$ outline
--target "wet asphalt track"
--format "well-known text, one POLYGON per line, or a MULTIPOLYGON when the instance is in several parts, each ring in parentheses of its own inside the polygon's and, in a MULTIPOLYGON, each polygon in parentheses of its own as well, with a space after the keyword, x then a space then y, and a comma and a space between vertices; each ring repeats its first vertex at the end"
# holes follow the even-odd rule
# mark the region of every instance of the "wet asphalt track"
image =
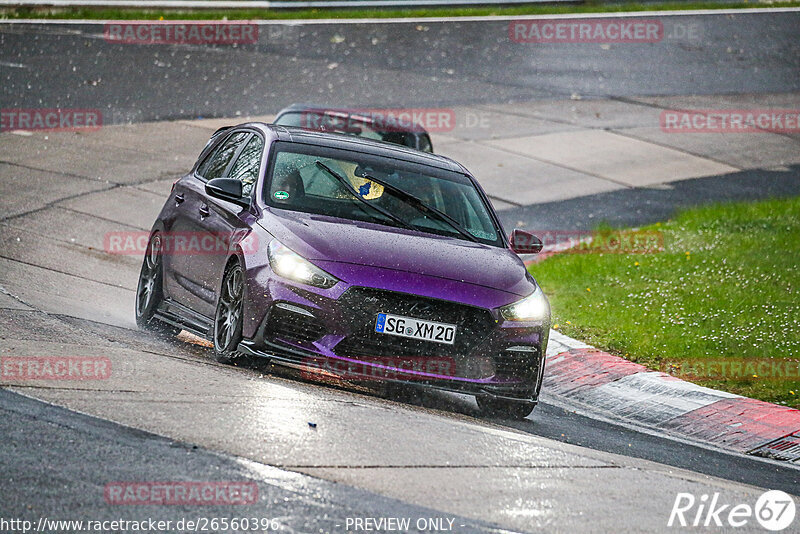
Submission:
POLYGON ((2 82, 1 108, 51 107, 96 108, 103 110, 105 123, 203 117, 227 117, 273 113, 293 102, 312 102, 330 106, 400 106, 411 107, 501 103, 539 99, 618 97, 637 95, 736 94, 800 91, 800 11, 770 15, 750 14, 663 17, 665 38, 661 42, 632 44, 523 44, 509 40, 508 21, 351 24, 262 24, 258 44, 203 46, 128 45, 105 42, 102 25, 0 26, 0 75, 2 82))
MULTIPOLYGON (((538 528, 592 531, 599 525, 633 532, 662 529, 675 492, 717 488, 729 496, 755 495, 759 492, 702 475, 798 493, 798 470, 680 444, 588 418, 545 400, 530 419, 519 423, 478 421, 472 401, 455 396, 401 391, 398 405, 378 397, 301 383, 295 378, 263 378, 261 364, 233 371, 209 362, 206 351, 179 343, 148 339, 120 318, 129 311, 138 259, 99 260, 95 270, 84 252, 82 268, 62 237, 43 234, 38 253, 52 255, 39 260, 5 247, 2 286, 20 299, 2 295, 2 346, 5 354, 121 351, 121 382, 99 390, 23 387, 17 391, 172 438, 162 438, 1 392, 4 451, 0 459, 7 474, 0 515, 79 517, 98 519, 120 514, 97 497, 109 479, 257 479, 266 501, 259 515, 280 516, 294 532, 335 531, 342 517, 359 515, 458 516, 460 531, 485 530, 487 523, 530 532, 538 528), (247 417, 249 407, 265 418, 271 402, 291 412, 287 420, 246 425, 225 418, 247 417), (343 428, 319 441, 309 441, 307 419, 343 428), (507 500, 493 495, 491 503, 506 509, 484 514, 475 500, 482 491, 508 492, 507 500), (243 467, 236 455, 314 476, 243 467), (517 456, 507 440, 521 440, 529 456, 517 456), (96 279, 127 290, 94 291, 96 279), (456 511, 471 511, 488 523, 463 518, 456 511), (462 450, 448 436, 462 436, 470 436, 462 450), (190 365, 192 383, 178 370, 190 365), (452 456, 438 454, 449 444, 452 456), (471 469, 491 476, 463 474, 471 469), (654 497, 654 483, 664 495, 654 497), (48 287, 58 295, 48 300, 48 287)), ((798 14, 765 17, 737 15, 712 24, 707 16, 692 19, 700 39, 608 50, 595 46, 531 48, 506 41, 505 23, 287 27, 265 31, 268 41, 243 48, 128 46, 104 44, 95 27, 1 27, 2 107, 101 107, 107 123, 272 112, 295 100, 323 100, 334 105, 448 105, 596 95, 789 92, 799 90, 798 14)), ((682 202, 693 203, 704 197, 684 181, 674 192, 631 190, 506 211, 504 217, 578 225, 585 210, 598 206, 622 223, 662 218, 682 202), (638 220, 621 208, 627 201, 641 208, 638 220)), ((723 191, 737 199, 753 193, 753 180, 777 194, 794 194, 796 180, 759 173, 757 177, 721 181, 716 187, 699 179, 696 186, 709 199, 723 191)), ((89 225, 137 221, 134 203, 104 219, 68 217, 79 237, 89 233, 89 225)), ((162 509, 123 511, 130 516, 186 516, 207 510, 162 509)), ((64 195, 56 196, 26 216, 52 217, 64 195)), ((13 239, 16 218, 4 222, 4 241, 13 239)), ((46 197, 47 180, 34 183, 46 197)))
POLYGON ((238 458, 201 449, 195 445, 178 442, 42 403, 0 389, 0 429, 4 438, 4 451, 0 458, 5 486, 16 491, 4 491, 1 516, 5 518, 25 516, 38 518, 142 521, 148 519, 159 521, 216 517, 240 517, 277 520, 284 532, 333 532, 342 530, 346 517, 371 517, 448 518, 460 532, 492 532, 496 530, 488 524, 383 497, 373 493, 332 483, 324 480, 242 461, 238 458), (253 481, 258 484, 259 504, 250 506, 173 506, 108 506, 102 499, 104 487, 110 480, 169 481, 253 481))

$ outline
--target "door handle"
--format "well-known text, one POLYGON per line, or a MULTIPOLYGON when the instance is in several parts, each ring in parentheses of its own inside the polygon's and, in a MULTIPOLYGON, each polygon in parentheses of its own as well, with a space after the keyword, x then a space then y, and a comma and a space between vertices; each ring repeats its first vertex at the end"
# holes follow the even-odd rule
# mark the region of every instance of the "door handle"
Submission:
POLYGON ((208 205, 204 204, 199 208, 199 212, 202 218, 209 217, 210 213, 208 205))
POLYGON ((183 193, 180 193, 175 195, 175 201, 176 205, 179 205, 183 203, 185 199, 183 193))

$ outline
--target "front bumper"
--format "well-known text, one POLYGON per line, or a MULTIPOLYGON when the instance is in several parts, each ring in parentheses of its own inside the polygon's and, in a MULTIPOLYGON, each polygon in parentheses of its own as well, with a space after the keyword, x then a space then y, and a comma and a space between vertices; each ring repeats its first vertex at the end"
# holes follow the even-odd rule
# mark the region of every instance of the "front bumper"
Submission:
POLYGON ((402 292, 340 284, 335 290, 319 290, 272 278, 257 290, 261 303, 251 307, 251 318, 255 309, 267 310, 249 337, 245 337, 239 348, 243 352, 272 359, 276 362, 331 374, 343 379, 357 381, 385 381, 420 384, 435 388, 483 396, 537 402, 541 385, 549 324, 506 321, 494 310, 402 292), (375 321, 379 312, 457 325, 455 341, 452 345, 375 333, 375 321))

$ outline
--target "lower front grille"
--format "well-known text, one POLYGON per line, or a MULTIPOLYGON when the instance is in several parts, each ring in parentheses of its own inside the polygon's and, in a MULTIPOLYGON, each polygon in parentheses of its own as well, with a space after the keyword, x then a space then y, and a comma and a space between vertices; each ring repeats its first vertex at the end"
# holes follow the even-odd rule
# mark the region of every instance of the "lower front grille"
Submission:
POLYGON ((430 356, 436 356, 436 349, 428 343, 401 338, 386 341, 364 338, 356 338, 352 336, 341 341, 336 347, 336 353, 343 356, 361 359, 405 357, 430 356))
POLYGON ((347 322, 350 326, 350 334, 336 346, 335 350, 340 356, 362 357, 440 356, 451 357, 467 355, 490 335, 495 324, 488 310, 462 304, 397 292, 357 287, 351 287, 339 298, 343 310, 347 310, 347 322), (454 344, 446 344, 375 333, 375 323, 379 312, 456 325, 457 329, 454 344))
POLYGON ((317 340, 327 333, 324 325, 315 317, 301 308, 289 305, 285 308, 278 302, 270 311, 265 330, 265 337, 270 340, 277 339, 302 343, 309 343, 317 340))
POLYGON ((537 376, 539 363, 540 360, 538 351, 534 347, 530 347, 531 350, 521 350, 507 349, 494 356, 495 376, 502 378, 528 379, 532 379, 537 376))

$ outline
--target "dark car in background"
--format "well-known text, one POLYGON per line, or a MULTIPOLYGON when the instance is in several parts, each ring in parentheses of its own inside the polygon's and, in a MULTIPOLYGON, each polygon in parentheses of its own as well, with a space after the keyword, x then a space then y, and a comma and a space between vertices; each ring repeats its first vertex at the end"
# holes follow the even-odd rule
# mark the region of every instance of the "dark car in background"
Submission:
POLYGON ((433 152, 432 142, 428 133, 423 126, 416 122, 403 120, 389 120, 388 114, 381 110, 361 109, 339 109, 300 104, 293 104, 279 112, 273 122, 278 125, 305 128, 328 132, 343 133, 401 145, 427 152, 433 152))
POLYGON ((177 181, 152 229, 137 291, 136 318, 141 327, 160 330, 185 329, 212 341, 217 360, 228 363, 242 353, 351 378, 412 382, 474 395, 486 413, 524 418, 535 407, 541 386, 550 321, 549 303, 517 254, 539 252, 542 242, 519 229, 507 238, 485 193, 464 167, 445 157, 356 137, 250 122, 216 132, 189 174, 177 181), (224 245, 213 253, 177 254, 173 239, 191 234, 219 238, 224 245))

